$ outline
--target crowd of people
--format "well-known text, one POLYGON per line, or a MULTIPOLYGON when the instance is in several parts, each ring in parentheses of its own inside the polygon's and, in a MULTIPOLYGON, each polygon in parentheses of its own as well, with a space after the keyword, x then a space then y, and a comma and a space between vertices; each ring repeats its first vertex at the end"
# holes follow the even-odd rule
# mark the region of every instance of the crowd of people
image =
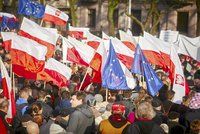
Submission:
MULTIPOLYGON (((100 84, 88 82, 86 87, 82 85, 82 89, 80 86, 86 71, 86 68, 77 66, 74 64, 70 64, 73 71, 70 81, 69 86, 60 88, 50 82, 30 80, 21 77, 15 76, 15 88, 16 93, 15 97, 16 105, 16 114, 12 121, 8 123, 6 116, 9 106, 9 101, 4 97, 2 88, 0 91, 0 134, 200 134, 200 73, 197 62, 191 62, 192 67, 184 67, 183 69, 188 80, 192 81, 190 93, 186 96, 184 96, 181 104, 177 104, 172 101, 175 93, 171 88, 171 84, 169 79, 165 73, 157 71, 158 76, 160 77, 164 84, 155 97, 150 96, 145 88, 140 85, 139 80, 135 89, 129 90, 109 90, 102 88, 100 84)), ((0 55, 8 71, 10 70, 11 58, 8 51, 7 53, 2 46, 0 48, 0 55)), ((57 49, 54 59, 61 60, 62 54, 61 50, 57 49)), ((182 63, 186 65, 191 61, 186 58, 181 58, 182 63)))

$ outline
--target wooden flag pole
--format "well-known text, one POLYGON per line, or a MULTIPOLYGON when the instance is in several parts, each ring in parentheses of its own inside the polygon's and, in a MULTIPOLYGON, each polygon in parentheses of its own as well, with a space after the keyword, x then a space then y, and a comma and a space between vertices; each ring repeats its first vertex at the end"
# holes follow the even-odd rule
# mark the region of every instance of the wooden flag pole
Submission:
POLYGON ((106 89, 106 102, 108 102, 108 89, 106 89))
POLYGON ((91 67, 88 67, 85 74, 83 79, 78 90, 80 91, 84 82, 88 72, 90 68, 91 67))
POLYGON ((40 23, 41 28, 43 24, 43 18, 40 23))

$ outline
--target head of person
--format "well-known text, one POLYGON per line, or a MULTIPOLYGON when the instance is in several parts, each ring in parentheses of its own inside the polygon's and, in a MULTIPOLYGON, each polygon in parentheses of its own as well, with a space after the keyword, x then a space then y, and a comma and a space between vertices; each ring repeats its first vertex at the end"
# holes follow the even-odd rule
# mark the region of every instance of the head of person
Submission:
POLYGON ((36 124, 37 123, 38 126, 42 126, 43 122, 43 116, 40 114, 36 115, 33 116, 33 120, 36 124))
POLYGON ((168 114, 169 121, 170 120, 171 121, 178 122, 179 120, 180 114, 176 112, 172 111, 168 114))
POLYGON ((83 104, 86 96, 84 92, 77 91, 79 92, 76 92, 72 95, 71 100, 70 102, 72 107, 76 107, 83 104))
POLYGON ((45 91, 41 90, 40 90, 38 94, 38 99, 41 101, 45 102, 46 96, 47 95, 45 91))
POLYGON ((190 125, 190 129, 192 133, 193 134, 199 134, 200 132, 200 120, 195 120, 193 121, 192 121, 190 125))
POLYGON ((152 103, 153 108, 157 111, 161 111, 162 106, 162 102, 158 99, 153 99, 151 103, 152 103))
POLYGON ((31 122, 27 124, 26 129, 28 134, 39 134, 39 128, 38 124, 35 123, 35 122, 31 122))
POLYGON ((20 90, 19 95, 19 97, 24 99, 27 100, 28 99, 30 94, 30 90, 29 87, 24 87, 20 90))
POLYGON ((8 112, 9 102, 6 98, 1 97, 0 100, 0 110, 6 113, 8 112))
POLYGON ((200 70, 197 70, 194 75, 194 86, 197 88, 195 88, 197 92, 200 92, 200 70))
POLYGON ((61 98, 64 99, 70 99, 70 92, 68 91, 63 91, 61 94, 61 98))
POLYGON ((31 108, 31 113, 33 116, 36 115, 41 115, 42 113, 42 105, 39 103, 34 103, 31 108))
POLYGON ((135 113, 136 111, 136 115, 138 119, 145 119, 152 120, 154 118, 156 114, 151 104, 151 103, 144 101, 142 101, 137 107, 135 113))
POLYGON ((112 106, 112 114, 118 114, 123 115, 125 112, 125 106, 121 103, 114 103, 112 106))
POLYGON ((167 99, 172 101, 174 97, 175 93, 173 90, 169 90, 167 93, 167 99))

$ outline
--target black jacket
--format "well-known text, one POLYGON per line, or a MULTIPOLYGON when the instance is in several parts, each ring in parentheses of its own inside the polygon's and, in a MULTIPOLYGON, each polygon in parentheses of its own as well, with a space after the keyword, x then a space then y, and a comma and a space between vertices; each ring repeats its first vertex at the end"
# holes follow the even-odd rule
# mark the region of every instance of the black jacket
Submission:
POLYGON ((94 116, 92 110, 85 104, 81 105, 80 105, 75 108, 75 110, 70 116, 68 124, 67 131, 68 132, 75 134, 89 134, 93 133, 94 130, 95 132, 94 116))
POLYGON ((152 121, 140 121, 136 122, 129 126, 129 127, 126 134, 164 134, 164 132, 162 128, 154 122, 152 121))

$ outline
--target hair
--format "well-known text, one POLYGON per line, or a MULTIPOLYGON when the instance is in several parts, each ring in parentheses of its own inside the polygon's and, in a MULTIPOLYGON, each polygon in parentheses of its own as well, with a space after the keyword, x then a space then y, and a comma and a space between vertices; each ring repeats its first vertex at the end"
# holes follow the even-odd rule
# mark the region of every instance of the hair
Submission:
POLYGON ((81 91, 78 91, 73 94, 71 95, 75 95, 78 100, 82 100, 83 104, 85 101, 84 102, 86 95, 85 93, 81 91))
POLYGON ((28 134, 39 134, 39 129, 38 125, 34 122, 29 122, 27 125, 26 129, 28 134))
POLYGON ((142 101, 144 102, 142 102, 137 106, 136 110, 136 114, 138 118, 150 119, 150 120, 155 117, 156 114, 154 110, 153 109, 152 105, 148 102, 142 101))
POLYGON ((198 119, 199 120, 195 120, 191 122, 190 127, 190 131, 194 134, 199 134, 200 132, 200 120, 198 119))
POLYGON ((34 115, 33 117, 33 121, 39 125, 37 126, 41 126, 43 123, 43 116, 41 115, 34 115))
POLYGON ((70 99, 70 92, 66 91, 63 91, 61 94, 62 99, 70 99))
POLYGON ((46 92, 42 90, 40 90, 38 94, 38 98, 40 99, 44 99, 46 95, 46 92))
POLYGON ((40 110, 42 110, 42 105, 39 103, 34 103, 31 108, 31 114, 34 115, 38 115, 40 110))
POLYGON ((0 98, 0 109, 4 109, 9 106, 9 101, 5 98, 0 98))
POLYGON ((172 100, 173 96, 174 98, 175 92, 173 90, 169 90, 167 93, 167 98, 168 100, 172 100))
POLYGON ((29 95, 30 87, 23 87, 20 89, 19 96, 20 98, 24 98, 25 96, 23 95, 27 94, 25 95, 29 95))

